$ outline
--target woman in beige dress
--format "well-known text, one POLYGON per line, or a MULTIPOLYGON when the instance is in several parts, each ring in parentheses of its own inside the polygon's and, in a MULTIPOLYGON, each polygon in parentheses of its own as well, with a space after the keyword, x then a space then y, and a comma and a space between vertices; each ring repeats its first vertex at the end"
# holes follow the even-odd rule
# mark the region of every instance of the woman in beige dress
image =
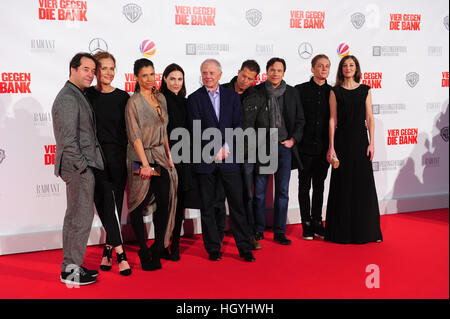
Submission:
POLYGON ((162 250, 169 245, 170 239, 174 224, 175 211, 177 202, 176 190, 178 181, 176 171, 171 157, 166 130, 168 121, 166 100, 163 95, 158 92, 155 86, 155 72, 153 64, 150 60, 143 58, 134 62, 134 73, 136 77, 136 87, 134 95, 129 99, 126 108, 126 123, 128 139, 127 160, 129 191, 129 208, 132 227, 140 246, 138 253, 143 271, 161 269, 160 257, 162 250), (143 214, 154 194, 157 208, 153 215, 153 219, 155 238, 153 245, 149 249, 146 244, 147 238, 143 218, 143 214))

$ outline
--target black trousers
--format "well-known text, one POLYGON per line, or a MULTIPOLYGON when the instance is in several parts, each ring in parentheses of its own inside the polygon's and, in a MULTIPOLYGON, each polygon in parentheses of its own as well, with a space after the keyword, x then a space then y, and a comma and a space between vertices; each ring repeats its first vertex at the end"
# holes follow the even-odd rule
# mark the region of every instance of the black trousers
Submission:
POLYGON ((300 157, 304 167, 303 170, 299 170, 298 175, 299 179, 298 202, 299 200, 301 218, 302 222, 322 221, 322 208, 323 202, 324 182, 327 176, 328 169, 330 165, 327 161, 325 154, 315 156, 300 154, 300 157), (311 183, 312 181, 312 206, 311 204, 310 195, 311 183))
POLYGON ((152 176, 150 180, 150 189, 142 203, 134 210, 130 214, 130 221, 135 235, 139 243, 141 249, 143 250, 147 249, 147 237, 145 230, 145 226, 143 220, 143 211, 147 206, 151 198, 152 193, 154 194, 157 206, 156 210, 153 214, 153 220, 155 236, 153 247, 158 250, 162 250, 164 247, 164 239, 169 217, 169 201, 170 181, 168 171, 161 166, 161 176, 152 176))
POLYGON ((225 212, 220 216, 215 216, 218 211, 215 206, 217 199, 216 195, 217 183, 222 183, 224 192, 229 204, 231 228, 239 253, 245 253, 251 250, 251 245, 249 239, 247 220, 243 199, 243 194, 242 177, 240 171, 224 172, 217 166, 214 172, 210 174, 198 174, 200 193, 202 201, 201 217, 203 241, 206 250, 209 254, 220 251, 223 236, 221 232, 220 226, 224 218, 225 212))
POLYGON ((115 162, 109 162, 105 170, 101 170, 93 169, 95 179, 94 202, 99 216, 106 233, 106 244, 110 245, 114 247, 121 245, 123 242, 121 234, 121 217, 124 194, 127 178, 127 174, 125 161, 119 161, 115 162))

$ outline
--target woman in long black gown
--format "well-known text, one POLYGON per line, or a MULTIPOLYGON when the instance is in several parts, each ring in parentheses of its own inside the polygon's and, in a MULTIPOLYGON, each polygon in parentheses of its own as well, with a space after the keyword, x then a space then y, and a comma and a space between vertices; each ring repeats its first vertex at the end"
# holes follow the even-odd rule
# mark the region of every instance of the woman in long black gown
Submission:
MULTIPOLYGON (((160 91, 166 98, 168 115, 167 135, 169 138, 169 144, 170 148, 182 139, 179 135, 177 140, 171 140, 170 135, 173 130, 177 128, 187 128, 187 106, 186 91, 184 77, 184 71, 179 65, 172 63, 166 67, 164 71, 160 91)), ((178 185, 177 194, 178 198, 175 219, 175 225, 172 234, 172 239, 170 249, 166 248, 161 257, 167 259, 174 261, 180 260, 179 245, 182 225, 184 218, 184 214, 186 193, 190 188, 192 182, 188 164, 181 162, 176 162, 175 166, 178 176, 178 185)))
POLYGON ((328 161, 332 163, 332 157, 336 156, 340 162, 340 166, 332 171, 326 216, 325 240, 340 243, 358 244, 382 241, 379 208, 372 167, 372 161, 374 154, 374 121, 372 111, 372 101, 370 87, 359 83, 361 75, 359 63, 356 57, 350 55, 343 58, 340 63, 338 69, 336 84, 330 94, 330 116, 328 161), (367 135, 369 131, 369 140, 367 135))

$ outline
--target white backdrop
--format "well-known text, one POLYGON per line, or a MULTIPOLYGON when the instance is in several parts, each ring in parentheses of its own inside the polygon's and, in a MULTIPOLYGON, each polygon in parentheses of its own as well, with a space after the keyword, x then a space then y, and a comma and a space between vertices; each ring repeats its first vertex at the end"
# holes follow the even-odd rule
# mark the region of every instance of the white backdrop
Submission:
MULTIPOLYGON (((77 1, 51 0, 1 1, 0 21, 1 25, 0 94, 0 254, 56 248, 61 248, 61 230, 66 205, 64 183, 53 175, 54 138, 52 129, 51 108, 55 96, 68 78, 69 61, 76 52, 106 49, 115 55, 117 62, 114 86, 128 90, 132 87, 132 68, 135 60, 149 54, 159 75, 173 61, 185 69, 187 90, 189 94, 200 86, 199 64, 206 58, 214 57, 223 64, 222 83, 228 82, 237 72, 244 59, 255 58, 264 70, 268 59, 274 56, 283 57, 287 63, 285 79, 288 84, 295 85, 309 80, 311 58, 318 53, 328 54, 332 64, 329 81, 333 83, 341 54, 349 53, 359 57, 364 80, 371 79, 376 126, 374 172, 382 214, 433 208, 448 207, 448 61, 449 57, 448 2, 444 0, 434 1, 373 1, 369 3, 352 0, 338 2, 332 1, 195 1, 93 0, 77 1), (412 144, 399 144, 404 138, 412 144), (396 139, 399 145, 391 145, 396 139)), ((297 172, 293 171, 290 184, 289 223, 299 223, 297 193, 297 172)), ((94 244, 105 240, 96 216, 89 243, 94 244)), ((197 220, 191 230, 198 231, 198 212, 190 211, 187 216, 197 220)), ((126 209, 121 220, 124 225, 128 222, 126 209)), ((327 178, 324 202, 326 206, 328 187, 327 178)), ((260 81, 266 78, 263 70, 260 81)))

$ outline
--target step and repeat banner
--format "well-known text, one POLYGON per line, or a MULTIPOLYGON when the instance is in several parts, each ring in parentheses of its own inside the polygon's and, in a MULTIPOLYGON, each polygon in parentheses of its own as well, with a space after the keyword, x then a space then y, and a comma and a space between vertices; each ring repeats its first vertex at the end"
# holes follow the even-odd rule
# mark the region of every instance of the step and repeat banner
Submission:
MULTIPOLYGON (((334 83, 339 59, 348 54, 358 56, 362 69, 362 83, 372 86, 375 123, 375 153, 373 167, 382 214, 414 210, 418 203, 435 203, 428 208, 448 207, 449 71, 449 32, 448 1, 348 1, 274 1, 164 0, 86 0, 82 1, 53 0, 1 1, 0 14, 1 31, 0 88, 0 254, 61 247, 60 232, 66 207, 65 184, 53 175, 55 148, 52 126, 51 109, 54 98, 69 77, 69 61, 76 52, 106 50, 116 56, 117 66, 113 85, 132 94, 135 84, 132 65, 136 59, 147 57, 154 62, 159 85, 164 67, 175 61, 185 69, 188 95, 201 85, 200 64, 205 58, 217 58, 224 68, 221 83, 228 82, 237 72, 242 62, 250 58, 257 60, 263 69, 256 82, 261 84, 267 77, 265 70, 266 62, 273 56, 283 57, 287 63, 285 79, 288 84, 295 85, 309 80, 311 76, 311 58, 320 53, 328 55, 331 61, 330 84, 334 83), (39 239, 46 234, 48 243, 44 246, 39 239)), ((297 172, 293 170, 290 188, 290 223, 298 216, 297 186, 297 172)), ((324 202, 326 206, 329 180, 327 178, 324 202)), ((128 212, 125 210, 121 222, 126 225, 128 212)), ((96 216, 94 227, 102 225, 96 216)))

